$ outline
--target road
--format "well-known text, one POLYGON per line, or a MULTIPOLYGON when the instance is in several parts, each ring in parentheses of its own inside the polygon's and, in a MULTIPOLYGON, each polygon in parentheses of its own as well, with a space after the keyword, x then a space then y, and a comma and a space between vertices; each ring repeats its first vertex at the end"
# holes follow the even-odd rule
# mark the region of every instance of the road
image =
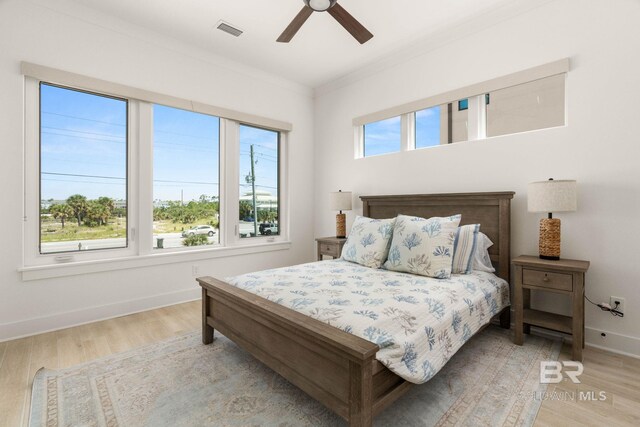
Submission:
MULTIPOLYGON (((126 244, 126 238, 106 238, 108 239, 90 240, 80 240, 56 242, 50 242, 42 243, 43 253, 72 252, 77 252, 79 249, 79 244, 81 244, 81 250, 124 248, 126 244)), ((154 234, 153 245, 157 249, 157 239, 160 238, 164 239, 163 244, 164 248, 172 248, 183 247, 181 233, 161 233, 154 234)), ((209 238, 210 243, 218 243, 218 235, 209 238)))
MULTIPOLYGON (((43 253, 74 252, 78 251, 80 246, 82 251, 86 250, 105 249, 123 248, 126 244, 126 238, 106 238, 108 239, 90 240, 80 240, 42 243, 43 253)), ((163 248, 174 248, 183 247, 183 238, 181 233, 154 233, 153 247, 157 249, 157 239, 163 239, 163 248)), ((239 231, 242 237, 247 237, 254 232, 254 222, 249 222, 239 221, 239 231)), ((219 242, 218 233, 212 237, 208 238, 210 244, 214 244, 219 242)))

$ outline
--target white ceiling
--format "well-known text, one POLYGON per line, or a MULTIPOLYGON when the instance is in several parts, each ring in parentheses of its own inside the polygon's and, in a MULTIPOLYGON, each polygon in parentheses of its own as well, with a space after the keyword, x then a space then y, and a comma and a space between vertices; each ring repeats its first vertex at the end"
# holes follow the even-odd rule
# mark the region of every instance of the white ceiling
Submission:
POLYGON ((317 87, 354 71, 407 45, 505 4, 509 0, 339 0, 340 4, 374 34, 374 38, 362 46, 327 13, 314 13, 289 44, 277 43, 276 39, 303 6, 303 0, 76 0, 76 2, 236 61, 311 87, 317 87), (215 28, 215 24, 221 19, 245 31, 238 39, 215 28))

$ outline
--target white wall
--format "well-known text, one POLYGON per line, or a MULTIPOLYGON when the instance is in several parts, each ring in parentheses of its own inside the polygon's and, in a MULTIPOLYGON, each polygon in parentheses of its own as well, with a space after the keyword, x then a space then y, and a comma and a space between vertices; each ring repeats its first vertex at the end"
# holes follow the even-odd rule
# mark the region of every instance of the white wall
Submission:
POLYGON ((289 138, 290 154, 291 246, 290 250, 197 262, 201 275, 227 276, 260 269, 309 261, 313 258, 313 232, 308 223, 314 220, 313 199, 313 99, 309 89, 211 55, 164 37, 82 8, 78 5, 61 0, 55 1, 1 0, 0 7, 0 180, 2 186, 0 209, 1 238, 0 249, 0 340, 22 335, 199 297, 199 290, 191 273, 191 263, 172 264, 45 280, 23 282, 17 269, 22 265, 23 165, 23 78, 19 72, 20 61, 27 61, 174 96, 290 122, 295 127, 289 138))
MULTIPOLYGON (((577 179, 579 184, 579 212, 559 215, 563 222, 562 257, 591 260, 585 292, 593 301, 608 301, 610 294, 626 298, 625 318, 617 318, 586 304, 587 342, 640 356, 640 264, 635 244, 640 238, 640 228, 634 223, 640 216, 640 143, 640 110, 637 105, 640 94, 640 36, 637 25, 640 20, 640 2, 633 0, 599 1, 557 0, 463 38, 458 38, 436 49, 426 49, 403 61, 353 81, 322 89, 316 99, 315 124, 316 186, 316 235, 332 235, 334 225, 333 213, 327 210, 329 192, 341 188, 359 195, 513 190, 517 193, 512 204, 512 255, 537 253, 538 215, 526 212, 526 183, 553 178, 577 179), (573 65, 567 79, 568 123, 565 127, 375 157, 354 160, 352 118, 556 60, 570 56, 573 65), (608 338, 600 339, 600 331, 608 331, 608 338)), ((533 300, 540 307, 559 312, 567 312, 570 304, 558 296, 548 294, 533 300)), ((357 202, 349 216, 349 223, 362 207, 357 202)))

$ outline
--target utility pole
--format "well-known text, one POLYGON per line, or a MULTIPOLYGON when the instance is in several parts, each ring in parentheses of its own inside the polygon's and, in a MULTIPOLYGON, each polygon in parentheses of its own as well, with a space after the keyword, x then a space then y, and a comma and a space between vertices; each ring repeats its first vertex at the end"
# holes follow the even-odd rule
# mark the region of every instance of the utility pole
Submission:
POLYGON ((250 149, 251 171, 252 194, 253 202, 253 209, 254 231, 254 236, 258 236, 257 213, 257 206, 256 199, 255 182, 254 159, 254 146, 255 145, 251 144, 250 149))

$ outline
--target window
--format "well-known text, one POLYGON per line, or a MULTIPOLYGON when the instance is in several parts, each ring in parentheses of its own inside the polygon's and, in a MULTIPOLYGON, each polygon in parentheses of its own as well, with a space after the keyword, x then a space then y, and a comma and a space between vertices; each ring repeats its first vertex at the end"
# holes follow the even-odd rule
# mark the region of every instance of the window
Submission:
POLYGON ((489 137, 516 133, 559 126, 565 125, 565 75, 562 74, 491 92, 491 103, 487 106, 486 117, 486 130, 489 137))
POLYGON ((279 184, 280 132, 268 130, 246 125, 240 125, 239 134, 240 167, 239 172, 239 225, 238 232, 241 238, 276 235, 280 235, 279 184))
POLYGON ((125 100, 43 83, 40 87, 40 183, 39 247, 42 254, 123 248, 128 246, 128 193, 127 188, 128 118, 128 102, 125 100))
POLYGON ((438 106, 419 111, 415 113, 415 148, 425 148, 439 145, 442 143, 441 138, 441 130, 442 124, 441 111, 444 107, 438 106))
POLYGON ((219 244, 219 172, 220 118, 160 105, 153 105, 153 226, 154 248, 161 249, 219 244))
POLYGON ((446 143, 448 144, 466 141, 469 139, 468 127, 469 111, 469 99, 465 99, 457 102, 459 108, 453 108, 453 104, 448 104, 442 107, 447 109, 445 125, 447 128, 442 131, 446 136, 446 143), (464 108, 460 108, 461 102, 464 108))
POLYGON ((25 77, 25 210, 23 278, 56 277, 90 271, 107 271, 114 268, 226 256, 228 246, 236 255, 288 248, 287 205, 287 134, 292 124, 93 79, 30 64, 27 68, 23 62, 25 77), (68 263, 67 267, 48 268, 56 263, 68 263), (56 84, 48 82, 48 77, 55 78, 56 84))
POLYGON ((401 118, 399 116, 364 125, 364 157, 395 152, 399 152, 401 145, 401 118))
POLYGON ((455 90, 354 118, 354 155, 356 159, 379 154, 408 151, 466 141, 480 141, 491 137, 561 126, 565 125, 565 83, 570 63, 569 58, 560 60, 455 90))

